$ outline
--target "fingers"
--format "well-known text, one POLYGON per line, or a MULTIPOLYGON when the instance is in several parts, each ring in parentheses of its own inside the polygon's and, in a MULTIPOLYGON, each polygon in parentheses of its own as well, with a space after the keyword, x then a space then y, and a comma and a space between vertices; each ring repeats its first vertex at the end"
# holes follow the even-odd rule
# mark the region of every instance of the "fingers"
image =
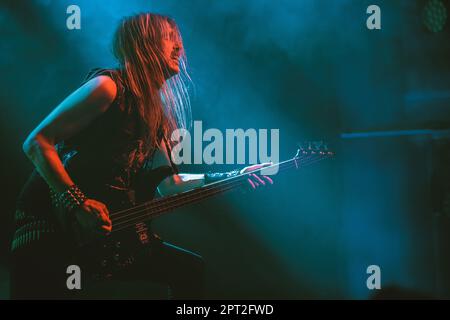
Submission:
POLYGON ((110 224, 108 225, 102 225, 101 227, 102 231, 106 232, 107 233, 111 232, 112 230, 112 225, 110 224))
POLYGON ((109 211, 106 205, 101 202, 91 199, 87 199, 83 204, 77 215, 77 220, 78 224, 83 232, 87 235, 102 237, 105 236, 112 231, 112 222, 109 216, 109 211))
POLYGON ((93 205, 96 210, 103 213, 104 214, 108 217, 109 217, 109 213, 108 209, 106 205, 100 202, 96 201, 94 201, 92 205, 93 205))
POLYGON ((104 204, 102 204, 103 209, 107 217, 109 217, 109 211, 106 205, 104 204))
POLYGON ((108 216, 108 214, 104 211, 102 209, 102 212, 100 212, 98 217, 100 220, 102 227, 105 226, 106 226, 110 227, 112 224, 112 222, 108 216))
POLYGON ((87 211, 95 214, 97 219, 96 220, 96 225, 101 228, 101 230, 106 232, 110 232, 112 228, 112 222, 109 217, 109 211, 106 205, 98 201, 92 200, 92 198, 86 206, 87 207, 87 211))
POLYGON ((248 179, 247 180, 250 185, 252 189, 255 189, 260 186, 265 186, 265 181, 261 179, 261 178, 254 174, 250 174, 248 179))
POLYGON ((258 175, 254 174, 250 174, 258 183, 258 184, 262 184, 264 187, 265 185, 266 184, 264 180, 261 179, 258 175))
POLYGON ((249 183, 252 189, 256 189, 257 185, 255 182, 253 182, 249 177, 247 180, 249 183))
POLYGON ((109 218, 105 212, 100 212, 102 213, 98 213, 97 218, 98 218, 97 223, 97 227, 99 231, 103 234, 111 232, 112 228, 112 222, 109 218))
POLYGON ((99 218, 100 218, 102 222, 106 224, 110 224, 111 222, 111 221, 108 216, 103 210, 100 214, 99 218))
POLYGON ((270 184, 273 184, 273 180, 269 177, 265 175, 262 175, 261 177, 268 181, 270 184))
POLYGON ((112 228, 112 222, 109 218, 105 212, 102 212, 97 214, 97 224, 95 228, 103 234, 111 232, 112 228))
POLYGON ((247 180, 252 189, 255 189, 261 186, 265 186, 269 184, 273 184, 273 180, 269 177, 265 175, 249 174, 248 178, 247 180))
POLYGON ((102 207, 94 207, 96 208, 92 208, 97 217, 103 221, 109 221, 109 215, 107 210, 106 210, 102 207))

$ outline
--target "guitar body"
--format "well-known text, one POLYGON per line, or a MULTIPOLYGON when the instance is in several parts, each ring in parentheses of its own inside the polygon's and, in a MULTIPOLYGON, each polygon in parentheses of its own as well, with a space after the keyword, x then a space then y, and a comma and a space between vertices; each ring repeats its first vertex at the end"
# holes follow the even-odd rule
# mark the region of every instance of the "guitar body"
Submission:
MULTIPOLYGON (((67 219, 59 219, 63 227, 64 233, 64 252, 61 256, 65 265, 76 265, 80 267, 84 276, 91 280, 99 280, 111 278, 114 274, 124 271, 132 265, 135 259, 136 253, 145 249, 155 237, 151 232, 150 227, 150 222, 138 222, 132 227, 108 234, 88 235, 84 234, 76 222, 67 223, 67 219)), ((110 212, 118 212, 134 206, 128 199, 127 194, 122 191, 105 188, 105 192, 93 198, 106 204, 110 212)), ((65 215, 66 213, 62 211, 57 211, 57 215, 65 215)))
MULTIPOLYGON (((74 251, 73 261, 79 261, 80 266, 94 279, 102 279, 111 278, 114 274, 124 271, 133 264, 136 254, 145 249, 144 247, 149 245, 152 240, 155 236, 151 233, 150 226, 150 222, 139 222, 134 225, 134 228, 130 227, 107 235, 102 235, 84 244, 78 244, 74 251)), ((117 194, 115 197, 99 201, 107 203, 110 212, 115 212, 130 208, 133 204, 124 199, 118 201, 120 194, 117 194)), ((118 193, 114 191, 111 193, 118 193)))
POLYGON ((150 219, 142 219, 130 224, 122 230, 117 231, 121 224, 130 220, 126 214, 115 220, 114 215, 137 207, 142 200, 152 198, 160 182, 170 173, 170 167, 161 167, 147 172, 143 175, 138 176, 138 183, 144 184, 141 190, 146 194, 138 194, 131 197, 127 191, 108 184, 98 184, 91 179, 92 175, 79 174, 79 172, 89 172, 85 170, 73 170, 70 165, 65 168, 75 177, 81 189, 85 190, 89 197, 105 204, 110 212, 110 218, 113 222, 112 228, 113 232, 107 235, 102 234, 95 236, 91 234, 84 234, 73 217, 71 221, 67 217, 67 213, 62 209, 56 209, 56 215, 68 242, 69 254, 65 254, 68 258, 67 264, 77 264, 89 278, 98 279, 111 278, 114 274, 124 271, 132 265, 135 260, 135 255, 145 249, 157 237, 150 231, 150 219))

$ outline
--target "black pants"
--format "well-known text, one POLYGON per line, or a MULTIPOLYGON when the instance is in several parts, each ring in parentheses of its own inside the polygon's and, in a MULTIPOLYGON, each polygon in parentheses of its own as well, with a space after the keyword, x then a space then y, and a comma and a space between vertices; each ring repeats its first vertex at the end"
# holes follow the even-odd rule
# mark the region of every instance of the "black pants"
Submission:
MULTIPOLYGON (((130 268, 116 275, 113 279, 137 281, 150 281, 165 284, 171 289, 169 298, 178 299, 201 299, 203 295, 204 275, 204 263, 202 258, 196 254, 155 238, 150 245, 144 247, 135 257, 135 261, 130 268)), ((12 255, 11 278, 11 288, 10 293, 11 299, 69 299, 76 298, 85 299, 89 298, 89 294, 82 290, 69 290, 66 285, 67 277, 66 270, 67 266, 61 264, 63 256, 54 253, 59 251, 49 249, 55 244, 52 240, 47 241, 43 240, 38 243, 25 249, 19 249, 12 255)), ((108 298, 107 292, 101 298, 108 298)))

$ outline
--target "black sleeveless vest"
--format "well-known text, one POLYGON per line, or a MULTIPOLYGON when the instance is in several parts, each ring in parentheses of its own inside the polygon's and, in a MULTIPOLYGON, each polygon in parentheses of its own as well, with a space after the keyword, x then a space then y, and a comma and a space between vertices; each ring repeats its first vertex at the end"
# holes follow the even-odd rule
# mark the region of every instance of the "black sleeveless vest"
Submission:
MULTIPOLYGON (((130 93, 124 85, 120 70, 95 68, 89 72, 82 84, 100 75, 106 75, 115 81, 117 88, 117 95, 105 113, 94 120, 89 125, 74 136, 60 143, 56 146, 60 157, 71 178, 87 195, 96 194, 97 190, 106 184, 112 187, 132 193, 135 202, 149 201, 153 198, 158 182, 169 175, 178 173, 177 167, 172 163, 171 167, 167 166, 152 169, 153 150, 149 152, 144 152, 142 144, 142 132, 137 110, 133 106, 130 93)), ((34 170, 22 189, 17 201, 14 219, 16 226, 16 231, 12 245, 13 250, 50 233, 57 232, 58 227, 52 213, 53 209, 50 194, 49 186, 36 170, 34 170)), ((159 140, 164 139, 161 130, 159 140)), ((168 151, 171 146, 165 141, 168 151)))

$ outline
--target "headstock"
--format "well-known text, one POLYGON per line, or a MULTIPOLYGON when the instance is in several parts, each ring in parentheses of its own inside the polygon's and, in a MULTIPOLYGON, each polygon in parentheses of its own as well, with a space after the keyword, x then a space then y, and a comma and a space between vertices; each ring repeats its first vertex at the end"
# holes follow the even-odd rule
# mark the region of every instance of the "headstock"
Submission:
POLYGON ((323 141, 321 140, 319 141, 306 141, 298 144, 298 147, 297 152, 295 158, 299 159, 300 158, 302 157, 315 156, 319 158, 332 157, 334 154, 334 152, 330 151, 327 144, 323 141))

